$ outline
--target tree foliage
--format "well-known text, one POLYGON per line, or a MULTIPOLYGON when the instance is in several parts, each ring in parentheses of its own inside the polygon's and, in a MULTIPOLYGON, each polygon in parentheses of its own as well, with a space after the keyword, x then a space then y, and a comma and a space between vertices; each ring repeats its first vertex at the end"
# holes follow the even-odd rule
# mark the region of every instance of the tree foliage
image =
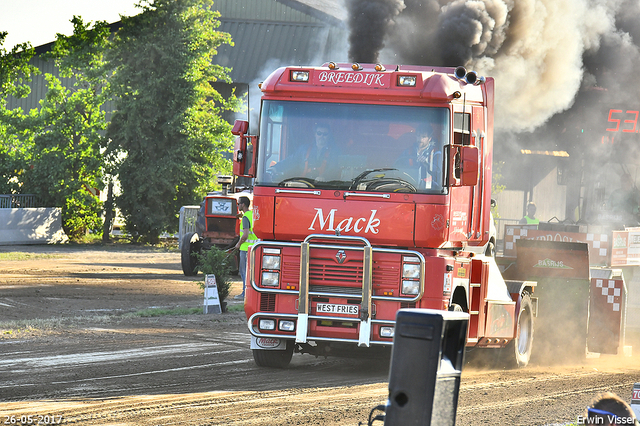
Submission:
POLYGON ((29 84, 32 80, 32 76, 41 72, 29 62, 36 52, 29 43, 18 44, 9 51, 3 47, 8 32, 0 32, 0 185, 0 193, 19 193, 21 189, 22 178, 28 166, 32 145, 32 134, 29 130, 29 121, 21 109, 13 111, 6 108, 6 100, 9 95, 19 99, 26 96, 31 92, 29 84))
POLYGON ((104 131, 107 125, 103 105, 107 99, 108 72, 103 58, 110 32, 106 22, 84 23, 80 17, 73 17, 74 33, 70 36, 58 35, 52 50, 45 58, 54 60, 62 77, 70 78, 75 82, 71 88, 66 88, 55 75, 46 74, 47 92, 34 121, 37 131, 33 140, 34 152, 31 159, 31 166, 25 180, 25 188, 36 195, 45 206, 62 207, 62 221, 64 230, 71 239, 81 238, 89 230, 100 232, 101 204, 95 190, 103 187, 104 160, 100 149, 105 147, 104 131))
POLYGON ((239 107, 235 96, 226 101, 210 84, 217 81, 229 82, 226 69, 210 63, 220 44, 231 43, 230 35, 214 30, 219 26, 218 13, 211 10, 212 2, 208 0, 155 0, 141 3, 143 13, 132 17, 123 17, 121 29, 116 33, 110 61, 116 69, 112 87, 117 97, 117 107, 107 133, 115 147, 127 153, 119 169, 122 193, 116 202, 125 216, 127 230, 135 237, 154 242, 163 231, 177 229, 177 215, 181 206, 194 203, 210 188, 215 171, 223 167, 224 162, 221 152, 230 150, 232 142, 229 124, 220 118, 220 112, 239 107))
POLYGON ((110 41, 110 29, 106 22, 86 23, 79 17, 73 17, 74 33, 70 36, 58 35, 50 53, 42 58, 55 61, 60 73, 45 76, 47 92, 38 109, 27 111, 6 109, 6 96, 22 97, 28 95, 31 76, 38 71, 29 61, 35 53, 29 44, 18 45, 9 52, 1 48, 7 33, 0 33, 0 193, 35 193, 46 206, 62 207, 63 227, 71 238, 81 237, 88 229, 99 232, 101 205, 93 189, 112 185, 116 178, 121 184, 121 194, 117 201, 134 238, 156 241, 161 232, 177 229, 177 213, 182 205, 195 203, 212 187, 214 173, 230 171, 230 162, 222 156, 232 145, 230 125, 221 119, 221 112, 238 109, 240 103, 234 96, 225 100, 211 85, 218 81, 229 82, 228 69, 210 63, 220 44, 232 42, 229 34, 217 31, 219 14, 211 10, 212 0, 140 0, 141 15, 122 18, 122 27, 110 41), (105 105, 117 104, 109 125, 105 105))
POLYGON ((9 52, 3 46, 5 40, 8 34, 7 32, 0 31, 0 100, 4 106, 5 97, 11 95, 19 98, 27 96, 30 92, 30 88, 28 84, 32 81, 32 75, 36 75, 41 72, 33 65, 29 62, 36 52, 29 43, 23 43, 15 45, 9 52))

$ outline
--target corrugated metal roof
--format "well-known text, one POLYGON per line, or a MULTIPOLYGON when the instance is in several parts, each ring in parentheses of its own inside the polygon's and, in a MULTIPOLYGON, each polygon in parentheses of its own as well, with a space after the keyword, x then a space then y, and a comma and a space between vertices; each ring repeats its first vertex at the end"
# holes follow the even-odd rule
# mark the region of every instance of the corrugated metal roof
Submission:
POLYGON ((280 2, 302 12, 311 16, 314 16, 321 20, 337 25, 341 25, 348 17, 346 8, 343 0, 277 0, 280 2))
POLYGON ((262 22, 258 21, 246 22, 224 20, 220 29, 231 34, 234 42, 234 47, 228 46, 220 47, 218 54, 214 58, 214 63, 233 68, 230 76, 234 82, 249 83, 257 79, 265 78, 269 72, 282 65, 309 65, 315 57, 324 53, 329 45, 331 28, 317 24, 262 22))
MULTIPOLYGON (((270 71, 281 65, 311 64, 319 56, 327 55, 336 39, 348 37, 342 20, 346 16, 340 0, 244 0, 226 1, 222 0, 213 4, 221 13, 221 25, 219 29, 232 35, 234 46, 221 46, 213 62, 233 69, 230 76, 234 82, 246 83, 265 78, 270 71)), ((328 58, 324 57, 320 60, 324 62, 328 58)))

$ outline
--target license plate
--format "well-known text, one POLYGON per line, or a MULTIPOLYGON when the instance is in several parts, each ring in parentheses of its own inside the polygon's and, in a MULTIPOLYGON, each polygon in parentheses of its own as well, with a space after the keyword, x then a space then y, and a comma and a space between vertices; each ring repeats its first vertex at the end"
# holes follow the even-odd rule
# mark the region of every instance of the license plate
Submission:
POLYGON ((335 304, 317 303, 316 308, 316 312, 319 313, 345 314, 354 315, 359 315, 359 305, 339 304, 335 304))

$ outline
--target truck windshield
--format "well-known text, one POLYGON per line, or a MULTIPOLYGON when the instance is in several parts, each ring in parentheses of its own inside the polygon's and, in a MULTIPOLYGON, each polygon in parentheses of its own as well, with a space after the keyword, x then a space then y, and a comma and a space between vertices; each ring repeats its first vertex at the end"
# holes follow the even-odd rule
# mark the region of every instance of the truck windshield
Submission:
POLYGON ((449 142, 449 109, 440 107, 421 107, 390 105, 376 105, 283 101, 264 101, 262 108, 258 165, 255 185, 287 187, 396 192, 442 193, 446 166, 444 148, 449 142))

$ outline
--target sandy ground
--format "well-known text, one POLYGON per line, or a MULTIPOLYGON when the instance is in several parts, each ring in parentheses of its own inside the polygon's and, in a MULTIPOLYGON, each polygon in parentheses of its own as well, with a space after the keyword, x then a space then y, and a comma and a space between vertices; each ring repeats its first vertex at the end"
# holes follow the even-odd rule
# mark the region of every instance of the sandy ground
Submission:
MULTIPOLYGON (((115 245, 111 246, 0 246, 0 421, 9 424, 167 425, 355 425, 366 421, 371 409, 387 400, 389 360, 318 358, 296 354, 288 370, 258 368, 249 348, 249 335, 242 310, 218 315, 195 314, 142 317, 133 314, 151 308, 201 308, 204 298, 198 282, 203 277, 185 277, 181 271, 178 251, 115 245), (3 258, 5 252, 17 253, 3 258)), ((492 370, 468 364, 462 374, 457 419, 458 425, 528 425, 575 424, 590 399, 600 391, 613 391, 629 401, 633 384, 640 381, 639 357, 605 356, 570 365, 563 364, 561 353, 555 362, 529 366, 521 370, 492 370)), ((240 282, 234 281, 231 296, 240 293, 240 282)), ((240 302, 230 301, 230 308, 237 309, 240 302)))

